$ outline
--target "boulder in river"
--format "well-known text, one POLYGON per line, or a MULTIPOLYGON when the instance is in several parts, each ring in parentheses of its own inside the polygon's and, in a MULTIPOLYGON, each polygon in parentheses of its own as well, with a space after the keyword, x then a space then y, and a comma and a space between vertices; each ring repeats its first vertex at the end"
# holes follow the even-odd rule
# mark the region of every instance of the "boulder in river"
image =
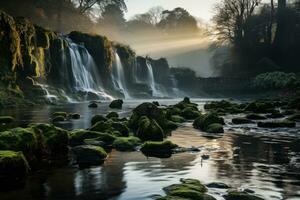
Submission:
POLYGON ((98 146, 88 145, 80 145, 82 146, 77 146, 72 149, 74 153, 76 156, 77 163, 80 165, 88 166, 93 165, 100 165, 103 163, 107 156, 107 154, 103 148, 98 146))
POLYGON ((110 103, 109 107, 115 109, 122 109, 123 101, 124 100, 119 99, 118 100, 114 100, 110 103))
POLYGON ((233 118, 232 121, 233 124, 249 124, 254 123, 252 120, 245 118, 233 118))
POLYGON ((170 157, 172 154, 172 150, 178 147, 178 146, 170 141, 155 142, 150 141, 146 142, 141 146, 141 152, 147 156, 154 157, 163 157, 161 158, 170 157))
POLYGON ((162 141, 164 138, 165 137, 163 129, 160 126, 154 119, 149 119, 149 118, 145 116, 141 118, 138 123, 137 137, 144 141, 162 141))
POLYGON ((13 122, 14 120, 14 118, 10 116, 0 116, 0 124, 8 124, 13 122))
POLYGON ((292 121, 286 120, 283 120, 279 121, 274 121, 262 122, 258 122, 258 127, 267 128, 282 128, 286 127, 287 128, 292 128, 296 127, 296 123, 292 121))
POLYGON ((263 200, 262 198, 252 195, 249 194, 245 192, 231 191, 229 191, 228 194, 224 195, 225 200, 263 200))
POLYGON ((91 125, 94 125, 98 122, 104 121, 103 122, 107 121, 107 118, 102 115, 96 115, 92 117, 91 121, 91 125))
POLYGON ((115 140, 113 144, 113 146, 116 150, 121 151, 134 151, 137 146, 141 143, 141 140, 139 138, 135 137, 131 137, 133 136, 129 137, 120 137, 115 140))
POLYGON ((264 120, 268 118, 266 117, 265 116, 253 113, 251 114, 246 115, 246 118, 250 120, 264 120))

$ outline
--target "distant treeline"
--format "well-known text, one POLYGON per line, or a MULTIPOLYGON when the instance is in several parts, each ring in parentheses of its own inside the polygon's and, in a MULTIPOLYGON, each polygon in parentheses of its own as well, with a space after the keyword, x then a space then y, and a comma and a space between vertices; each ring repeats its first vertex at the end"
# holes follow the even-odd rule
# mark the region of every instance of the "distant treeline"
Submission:
POLYGON ((215 26, 214 33, 218 40, 218 45, 214 46, 216 50, 213 60, 215 66, 223 76, 232 77, 245 77, 254 76, 261 73, 274 71, 293 72, 300 72, 300 1, 298 0, 289 1, 285 0, 270 0, 269 3, 264 3, 260 0, 223 0, 215 7, 216 13, 213 19, 215 26), (224 50, 229 49, 229 51, 224 50))

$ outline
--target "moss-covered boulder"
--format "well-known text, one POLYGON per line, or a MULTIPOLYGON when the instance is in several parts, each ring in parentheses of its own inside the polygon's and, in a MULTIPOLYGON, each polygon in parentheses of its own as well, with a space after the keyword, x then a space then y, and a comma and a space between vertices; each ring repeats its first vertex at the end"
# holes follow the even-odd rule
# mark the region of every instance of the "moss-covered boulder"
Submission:
POLYGON ((62 122, 68 120, 63 116, 57 116, 53 117, 52 121, 53 123, 58 122, 62 122))
POLYGON ((186 121, 185 118, 182 117, 178 115, 173 115, 170 117, 170 121, 177 123, 182 123, 186 121))
POLYGON ((113 130, 113 131, 117 131, 122 135, 120 136, 127 137, 129 136, 129 129, 125 123, 117 122, 113 122, 111 125, 111 126, 113 130))
POLYGON ((69 133, 68 131, 54 126, 55 125, 45 124, 32 124, 31 127, 36 132, 40 132, 44 137, 45 142, 47 146, 47 149, 50 151, 51 155, 55 155, 63 153, 65 153, 68 151, 69 139, 69 133))
POLYGON ((119 117, 118 113, 114 112, 111 112, 107 114, 106 117, 106 118, 110 119, 119 118, 119 117))
POLYGON ((142 145, 140 150, 144 155, 152 157, 170 157, 172 154, 172 150, 178 147, 178 146, 170 141, 155 142, 151 142, 150 141, 146 142, 142 145))
POLYGON ((76 146, 84 144, 84 141, 87 139, 94 139, 98 141, 102 141, 107 145, 111 145, 115 139, 116 138, 112 135, 105 133, 98 132, 86 130, 75 130, 70 133, 70 145, 72 146, 76 146))
POLYGON ((90 131, 103 132, 108 132, 112 130, 112 123, 111 121, 107 121, 105 122, 101 121, 99 122, 98 122, 89 129, 90 131))
POLYGON ((65 118, 67 118, 68 115, 67 112, 56 112, 51 115, 54 117, 56 117, 61 116, 65 118))
POLYGON ((80 165, 86 166, 95 165, 101 165, 105 160, 107 156, 107 155, 106 151, 102 148, 98 146, 86 145, 80 145, 82 146, 77 146, 72 149, 76 157, 77 163, 80 165))
POLYGON ((246 118, 250 120, 265 120, 268 118, 266 117, 265 116, 253 113, 251 114, 246 115, 246 118))
POLYGON ((14 120, 14 118, 10 116, 0 116, 0 124, 8 124, 13 122, 14 120))
POLYGON ((283 120, 279 121, 274 121, 262 122, 258 122, 258 127, 267 128, 282 128, 286 127, 287 128, 292 128, 296 127, 296 123, 292 121, 286 120, 283 120))
POLYGON ((232 121, 233 124, 248 124, 255 123, 251 120, 246 118, 238 117, 240 118, 233 118, 232 121))
POLYGON ((275 108, 273 104, 272 103, 264 102, 253 102, 249 103, 245 108, 245 112, 246 111, 257 113, 271 113, 273 112, 275 108))
POLYGON ((224 133, 223 125, 218 123, 214 123, 207 126, 209 127, 206 128, 206 132, 209 133, 224 133))
POLYGON ((107 120, 107 118, 102 115, 96 115, 94 116, 93 116, 91 120, 91 124, 92 126, 96 124, 98 122, 106 122, 107 120))
MULTIPOLYGON (((213 113, 207 113, 209 114, 201 115, 198 118, 194 120, 193 125, 194 128, 204 131, 208 131, 209 126, 213 124, 217 124, 222 125, 224 124, 224 120, 223 118, 218 116, 217 114, 213 113)), ((217 127, 217 125, 213 125, 215 126, 211 126, 210 128, 217 127)), ((209 130, 212 131, 212 130, 213 129, 209 130)))
POLYGON ((124 100, 119 99, 118 100, 114 100, 110 103, 109 107, 115 109, 122 109, 123 101, 124 100))
POLYGON ((170 186, 164 188, 165 193, 166 191, 167 196, 158 199, 162 200, 215 200, 215 198, 207 194, 206 195, 207 190, 205 186, 199 181, 194 179, 180 179, 181 183, 179 184, 174 184, 170 186))
POLYGON ((24 178, 27 175, 30 170, 30 168, 28 163, 22 152, 9 151, 5 150, 7 151, 0 151, 0 181, 5 181, 5 183, 17 181, 24 178))
POLYGON ((251 195, 245 192, 230 191, 228 194, 224 195, 224 198, 227 200, 262 200, 264 199, 253 195, 251 195))
POLYGON ((231 188, 230 187, 230 186, 224 183, 220 182, 213 182, 205 185, 209 188, 227 189, 231 188))
POLYGON ((120 137, 115 140, 113 144, 113 146, 116 150, 121 151, 134 151, 136 147, 140 144, 141 144, 141 140, 139 138, 135 137, 131 137, 133 136, 129 137, 120 137))
POLYGON ((181 116, 188 120, 192 120, 195 119, 201 115, 202 114, 198 111, 194 109, 192 108, 194 107, 188 107, 184 109, 183 109, 181 113, 181 116))
POLYGON ((207 103, 204 106, 205 109, 210 111, 211 112, 216 112, 222 114, 230 113, 231 114, 235 114, 242 113, 243 111, 243 106, 236 103, 234 103, 224 100, 220 101, 218 101, 207 103))
POLYGON ((145 141, 162 141, 164 138, 165 137, 163 129, 160 126, 154 119, 149 119, 149 118, 145 116, 141 118, 138 123, 138 129, 136 135, 138 137, 142 140, 145 141))

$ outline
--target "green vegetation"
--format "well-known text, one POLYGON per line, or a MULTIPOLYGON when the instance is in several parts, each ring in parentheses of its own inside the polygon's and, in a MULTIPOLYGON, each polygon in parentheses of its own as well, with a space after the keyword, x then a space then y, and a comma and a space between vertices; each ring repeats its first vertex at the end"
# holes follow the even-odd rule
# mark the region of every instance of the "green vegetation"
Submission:
POLYGON ((72 149, 76 156, 77 162, 80 165, 88 166, 91 165, 99 165, 103 163, 107 156, 107 154, 105 150, 102 147, 90 145, 80 145, 82 146, 77 146, 72 149))
POLYGON ((141 143, 141 140, 138 138, 134 137, 130 136, 132 137, 120 137, 116 139, 113 143, 113 146, 116 150, 121 151, 134 151, 137 146, 141 143))
POLYGON ((194 128, 204 131, 212 133, 222 133, 224 132, 223 128, 221 128, 224 123, 224 119, 218 116, 218 115, 214 113, 210 113, 208 114, 202 115, 196 119, 194 120, 193 124, 194 128))
POLYGON ((295 73, 288 73, 280 72, 276 71, 278 72, 270 72, 261 74, 255 77, 254 81, 253 82, 254 87, 258 88, 259 89, 284 89, 293 88, 297 86, 299 86, 300 82, 295 73))

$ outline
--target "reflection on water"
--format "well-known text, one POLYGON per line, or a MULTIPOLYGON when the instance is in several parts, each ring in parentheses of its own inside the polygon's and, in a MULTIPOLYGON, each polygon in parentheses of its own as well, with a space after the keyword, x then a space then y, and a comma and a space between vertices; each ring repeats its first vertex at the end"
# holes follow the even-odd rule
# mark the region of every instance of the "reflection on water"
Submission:
MULTIPOLYGON (((178 130, 174 131, 169 139, 182 146, 199 146, 202 150, 198 153, 183 153, 174 155, 170 158, 164 159, 146 157, 139 152, 122 153, 113 150, 109 155, 108 159, 102 166, 85 169, 79 169, 75 166, 68 166, 63 168, 41 171, 30 176, 24 188, 0 194, 0 199, 83 199, 95 199, 129 200, 152 199, 154 195, 163 194, 162 188, 171 184, 179 182, 179 178, 196 178, 205 183, 216 181, 226 183, 238 188, 247 188, 255 191, 255 193, 267 199, 300 199, 300 169, 299 165, 300 149, 300 138, 299 129, 291 130, 293 134, 279 134, 285 131, 280 130, 275 133, 264 134, 264 131, 258 130, 259 134, 250 134, 246 132, 254 129, 250 128, 238 134, 233 133, 231 124, 226 127, 227 133, 217 138, 207 138, 199 131, 193 129, 191 123, 185 123, 178 130), (210 160, 202 160, 201 155, 210 154, 210 160)), ((22 123, 38 120, 45 121, 50 117, 52 112, 57 111, 77 112, 82 115, 81 120, 67 122, 59 125, 68 128, 86 128, 90 126, 89 121, 93 114, 109 112, 108 103, 103 102, 98 109, 89 109, 86 104, 69 105, 62 107, 48 107, 43 111, 27 111, 19 115, 22 123)), ((121 114, 125 117, 139 102, 126 102, 121 114)), ((223 199, 224 190, 209 189, 209 193, 219 199, 223 199)), ((175 102, 165 100, 164 104, 170 104, 175 102)))

